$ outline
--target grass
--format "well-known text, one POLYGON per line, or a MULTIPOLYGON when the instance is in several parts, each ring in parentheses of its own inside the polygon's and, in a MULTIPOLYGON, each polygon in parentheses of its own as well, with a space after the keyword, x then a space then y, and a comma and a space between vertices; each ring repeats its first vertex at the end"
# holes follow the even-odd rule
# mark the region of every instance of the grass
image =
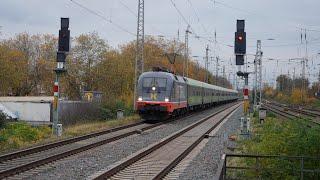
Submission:
POLYGON ((317 99, 312 103, 312 107, 319 108, 320 108, 320 100, 318 99, 317 99))
POLYGON ((130 116, 120 120, 116 120, 98 121, 90 122, 86 123, 78 124, 65 128, 63 134, 64 132, 64 136, 66 136, 70 137, 82 135, 94 132, 99 130, 112 128, 129 124, 136 122, 141 119, 136 115, 133 116, 130 116))
MULTIPOLYGON (((249 154, 272 155, 299 156, 309 156, 318 157, 320 153, 320 126, 314 126, 310 127, 310 123, 308 121, 300 119, 294 120, 286 120, 275 118, 273 114, 269 114, 264 124, 259 124, 257 119, 253 118, 252 134, 252 138, 247 140, 243 140, 239 142, 240 147, 237 153, 249 154)), ((295 179, 296 175, 292 175, 292 171, 291 167, 297 168, 300 167, 299 161, 295 162, 290 162, 279 159, 269 160, 260 161, 260 164, 266 167, 275 167, 283 170, 281 174, 265 173, 267 172, 262 173, 262 179, 272 177, 272 179, 295 179), (284 167, 289 167, 291 168, 285 170, 284 167)), ((319 163, 314 161, 305 161, 305 168, 314 169, 319 166, 319 163)), ((241 166, 245 165, 248 166, 252 165, 249 159, 239 160, 236 162, 231 162, 241 166)), ((255 173, 248 173, 250 172, 244 174, 248 177, 251 175, 255 175, 255 173)), ((304 176, 306 179, 310 178, 310 174, 304 176)))
POLYGON ((94 132, 103 130, 134 123, 140 120, 139 116, 135 115, 133 116, 129 116, 123 119, 119 120, 115 120, 95 121, 78 124, 67 127, 63 130, 63 137, 57 137, 52 134, 51 128, 47 127, 34 127, 26 123, 16 122, 18 123, 11 123, 7 124, 4 128, 0 129, 0 154, 11 152, 16 150, 23 149, 37 145, 45 144, 47 143, 56 141, 68 138, 82 135, 94 132))

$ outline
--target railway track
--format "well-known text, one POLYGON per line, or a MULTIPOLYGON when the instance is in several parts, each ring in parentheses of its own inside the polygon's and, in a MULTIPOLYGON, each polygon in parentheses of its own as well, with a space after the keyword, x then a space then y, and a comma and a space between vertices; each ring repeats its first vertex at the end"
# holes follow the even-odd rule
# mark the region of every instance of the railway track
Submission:
POLYGON ((318 111, 306 109, 297 108, 283 105, 278 103, 271 103, 272 105, 277 106, 281 108, 284 108, 290 111, 298 113, 306 116, 309 117, 313 118, 320 117, 320 112, 318 111))
POLYGON ((147 130, 154 128, 163 124, 164 122, 153 124, 146 124, 142 122, 137 123, 112 129, 86 135, 57 142, 35 147, 20 151, 0 156, 0 179, 18 174, 37 167, 43 165, 62 159, 68 156, 72 155, 94 148, 129 136, 140 133, 147 130))
POLYGON ((320 116, 306 111, 304 110, 296 109, 285 106, 280 106, 282 105, 271 103, 268 104, 263 104, 263 106, 272 112, 281 116, 288 119, 305 118, 311 122, 315 124, 320 125, 320 116))
POLYGON ((141 122, 98 132, 85 135, 44 145, 34 147, 0 156, 0 179, 16 175, 17 174, 22 173, 35 168, 67 157, 87 150, 113 142, 120 139, 152 129, 172 121, 196 115, 196 114, 200 112, 195 112, 188 115, 180 117, 175 118, 168 121, 161 122, 154 124, 148 124, 141 122))
POLYGON ((293 114, 283 110, 283 109, 278 108, 276 105, 276 107, 268 104, 268 105, 266 104, 264 104, 261 106, 276 114, 288 119, 291 119, 300 118, 300 116, 296 114, 293 114))
POLYGON ((137 152, 123 160, 88 178, 90 179, 159 179, 163 178, 182 160, 213 130, 230 114, 240 106, 240 103, 227 107, 188 126, 172 135, 137 152))

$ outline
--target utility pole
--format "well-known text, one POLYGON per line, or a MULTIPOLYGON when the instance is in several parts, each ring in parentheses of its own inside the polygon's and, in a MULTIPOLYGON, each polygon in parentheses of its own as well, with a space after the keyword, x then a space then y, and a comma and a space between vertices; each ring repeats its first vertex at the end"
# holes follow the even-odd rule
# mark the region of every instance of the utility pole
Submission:
POLYGON ((140 76, 144 71, 144 0, 138 0, 138 11, 137 30, 136 50, 135 66, 135 70, 134 89, 134 98, 133 105, 135 111, 136 109, 137 89, 139 75, 140 76))
POLYGON ((209 83, 208 79, 209 79, 208 75, 209 77, 209 45, 207 45, 206 48, 206 60, 205 64, 206 74, 206 78, 205 79, 206 83, 209 83))
POLYGON ((219 69, 219 58, 217 55, 216 60, 216 85, 218 85, 218 75, 219 71, 218 73, 219 69))
POLYGON ((189 37, 189 33, 190 33, 192 32, 188 29, 190 29, 190 24, 189 26, 188 24, 187 29, 185 32, 185 60, 183 64, 183 76, 184 78, 186 74, 186 77, 188 77, 189 65, 188 61, 189 55, 188 49, 189 51, 188 43, 189 37))
POLYGON ((226 75, 225 72, 225 65, 223 65, 223 78, 224 78, 223 82, 223 86, 225 86, 226 75))
POLYGON ((254 62, 255 75, 254 90, 254 107, 256 108, 258 104, 261 104, 262 100, 262 54, 263 54, 261 50, 261 40, 257 40, 257 49, 254 62), (258 89, 259 91, 259 98, 258 95, 258 89))

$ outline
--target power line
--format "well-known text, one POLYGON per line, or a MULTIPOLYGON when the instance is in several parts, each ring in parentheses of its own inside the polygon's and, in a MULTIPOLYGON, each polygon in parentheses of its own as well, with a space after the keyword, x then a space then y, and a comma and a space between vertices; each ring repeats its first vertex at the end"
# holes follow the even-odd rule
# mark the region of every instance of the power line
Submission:
POLYGON ((215 4, 213 5, 218 4, 219 4, 227 8, 243 12, 248 14, 255 15, 259 15, 257 14, 252 12, 242 9, 235 7, 232 6, 222 2, 214 0, 209 0, 211 1, 215 4))
POLYGON ((119 29, 131 35, 136 36, 136 34, 131 32, 118 24, 114 22, 110 19, 108 19, 99 13, 85 6, 74 0, 69 0, 73 3, 79 7, 96 16, 109 23, 113 25, 119 29))
POLYGON ((197 37, 198 37, 197 33, 195 31, 188 21, 182 13, 177 6, 173 1, 174 0, 170 0, 172 4, 178 13, 182 18, 185 23, 189 26, 190 26, 190 28, 193 34, 197 37))
POLYGON ((206 34, 209 34, 206 28, 202 22, 201 23, 200 18, 198 14, 196 9, 194 7, 191 1, 189 0, 186 1, 190 4, 190 5, 193 10, 196 17, 197 17, 198 23, 200 23, 200 25, 201 25, 203 29, 206 34))
POLYGON ((314 29, 304 28, 296 26, 295 28, 301 30, 303 30, 311 32, 320 32, 320 30, 314 29))
POLYGON ((120 4, 124 7, 132 14, 136 17, 138 17, 136 13, 124 3, 123 2, 122 0, 118 0, 120 4))

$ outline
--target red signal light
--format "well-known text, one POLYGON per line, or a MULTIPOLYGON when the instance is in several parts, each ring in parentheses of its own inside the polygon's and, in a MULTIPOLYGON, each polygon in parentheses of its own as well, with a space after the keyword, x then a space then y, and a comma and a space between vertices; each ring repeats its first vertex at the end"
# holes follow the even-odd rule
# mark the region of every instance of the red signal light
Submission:
POLYGON ((59 92, 59 86, 57 82, 54 83, 53 92, 55 93, 59 92))
POLYGON ((240 35, 238 38, 239 41, 242 41, 243 39, 242 35, 241 37, 240 35))
POLYGON ((245 89, 243 90, 244 96, 248 96, 249 94, 249 90, 247 89, 245 89))

